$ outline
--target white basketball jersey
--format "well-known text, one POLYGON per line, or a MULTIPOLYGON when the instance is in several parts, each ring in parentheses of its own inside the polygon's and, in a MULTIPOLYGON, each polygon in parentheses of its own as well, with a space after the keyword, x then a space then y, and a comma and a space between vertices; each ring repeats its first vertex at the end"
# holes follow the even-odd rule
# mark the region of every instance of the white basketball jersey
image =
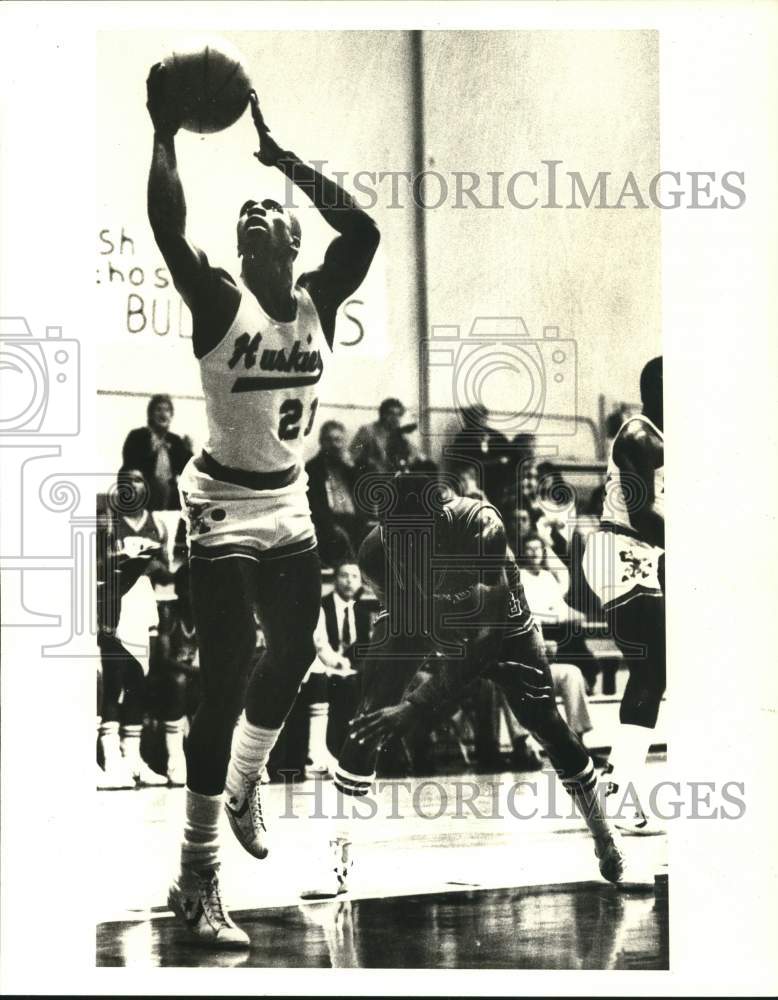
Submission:
POLYGON ((318 385, 323 369, 323 348, 326 343, 315 307, 307 291, 299 287, 293 292, 298 306, 295 319, 286 323, 273 320, 262 309, 253 293, 239 280, 241 299, 236 316, 221 342, 199 361, 206 406, 209 434, 206 450, 218 463, 231 468, 252 472, 279 472, 301 463, 304 439, 313 429, 318 401, 318 385))
MULTIPOLYGON (((635 530, 630 521, 625 494, 632 497, 635 493, 635 488, 630 488, 628 484, 622 484, 622 473, 613 458, 614 445, 624 427, 632 420, 641 420, 650 426, 663 443, 663 433, 645 415, 639 414, 624 422, 611 447, 607 469, 606 488, 602 521, 627 528, 631 531, 635 530)), ((654 504, 659 513, 664 514, 664 469, 663 465, 654 471, 654 504)))

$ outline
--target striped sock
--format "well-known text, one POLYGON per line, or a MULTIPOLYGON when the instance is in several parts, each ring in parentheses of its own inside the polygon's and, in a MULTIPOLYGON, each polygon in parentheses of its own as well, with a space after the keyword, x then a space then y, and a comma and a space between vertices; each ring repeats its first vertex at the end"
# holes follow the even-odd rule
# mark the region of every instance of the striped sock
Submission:
POLYGON ((181 869, 188 868, 200 872, 212 869, 218 865, 219 841, 218 829, 222 806, 222 795, 209 796, 197 793, 187 788, 186 793, 186 816, 181 851, 181 869))
POLYGON ((281 728, 267 729, 249 723, 243 712, 233 734, 231 754, 226 782, 226 788, 230 797, 241 803, 246 795, 246 784, 256 781, 267 762, 270 753, 278 738, 281 728))
POLYGON ((126 762, 134 775, 138 774, 140 770, 142 762, 140 747, 143 726, 139 724, 123 725, 121 728, 121 750, 126 762))
POLYGON ((602 802, 604 789, 598 791, 598 781, 592 760, 589 759, 584 769, 577 774, 570 776, 559 775, 566 790, 572 797, 579 811, 585 820, 598 847, 613 840, 614 832, 605 814, 602 802))
POLYGON ((354 798, 361 798, 367 795, 375 778, 375 772, 369 775, 356 775, 338 766, 335 773, 333 784, 335 800, 330 814, 333 818, 331 839, 345 840, 350 842, 353 838, 353 824, 352 811, 354 798))
POLYGON ((100 742, 103 753, 105 770, 116 768, 122 764, 122 757, 119 738, 119 725, 118 721, 108 721, 106 722, 101 722, 99 729, 100 735, 100 742))
POLYGON ((164 725, 165 737, 165 742, 168 759, 180 759, 184 754, 183 746, 185 722, 185 716, 177 720, 165 721, 164 725))
POLYGON ((328 702, 318 702, 310 705, 309 710, 309 730, 308 755, 314 767, 324 767, 328 765, 329 754, 327 748, 326 738, 328 722, 329 706, 328 702))

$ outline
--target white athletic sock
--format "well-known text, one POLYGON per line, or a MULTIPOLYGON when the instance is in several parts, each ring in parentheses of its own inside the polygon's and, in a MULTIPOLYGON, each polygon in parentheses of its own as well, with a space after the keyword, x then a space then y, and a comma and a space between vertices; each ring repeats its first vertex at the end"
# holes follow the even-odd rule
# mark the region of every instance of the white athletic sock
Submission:
POLYGON ((104 765, 106 772, 110 769, 119 768, 122 764, 122 757, 119 736, 119 725, 118 721, 101 722, 99 727, 100 737, 100 743, 104 758, 104 765))
MULTIPOLYGON (((652 742, 653 729, 629 724, 623 724, 619 726, 609 760, 613 765, 613 770, 607 779, 617 787, 615 792, 617 803, 624 802, 629 784, 632 784, 637 798, 644 811, 648 808, 648 798, 645 791, 646 763, 649 748, 652 742)), ((627 795, 626 803, 629 804, 633 796, 627 795)))
POLYGON ((314 767, 329 767, 329 755, 326 740, 329 706, 328 702, 318 702, 309 706, 309 729, 308 756, 314 767))
POLYGON ((266 729, 249 723, 244 713, 242 713, 233 735, 230 760, 226 782, 226 788, 229 796, 241 802, 245 794, 245 784, 256 781, 265 765, 281 729, 266 729))
POLYGON ((165 733, 165 743, 169 761, 173 759, 180 760, 184 754, 183 742, 184 738, 185 718, 181 717, 180 719, 171 721, 165 721, 164 725, 165 733))
POLYGON ((210 870, 218 864, 219 842, 219 834, 218 830, 223 800, 221 795, 210 796, 197 793, 186 788, 186 816, 181 851, 181 866, 200 871, 210 870))
POLYGON ((338 766, 331 786, 328 785, 325 795, 325 814, 330 817, 329 840, 343 840, 351 842, 354 838, 356 820, 352 815, 355 805, 355 800, 367 795, 375 778, 375 773, 367 776, 354 774, 338 766))
POLYGON ((140 747, 141 745, 142 725, 123 725, 121 728, 121 751, 125 760, 133 774, 137 775, 140 770, 142 762, 140 747))
POLYGON ((562 778, 563 785, 575 802, 580 813, 584 818, 597 846, 598 850, 612 841, 615 837, 614 831, 604 812, 601 798, 598 794, 598 783, 592 760, 590 759, 584 769, 577 774, 562 778))

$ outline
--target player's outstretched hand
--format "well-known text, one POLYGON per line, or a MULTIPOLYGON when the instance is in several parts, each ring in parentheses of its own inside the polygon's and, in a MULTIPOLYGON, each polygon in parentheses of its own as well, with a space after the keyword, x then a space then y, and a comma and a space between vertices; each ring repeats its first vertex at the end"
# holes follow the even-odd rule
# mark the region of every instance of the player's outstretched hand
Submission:
POLYGON ((360 743, 380 741, 393 735, 402 735, 410 730, 416 718, 414 706, 410 702, 404 701, 399 704, 359 716, 350 723, 350 738, 360 743))
POLYGON ((180 127, 180 122, 172 102, 168 100, 167 91, 167 70, 163 63, 156 63, 151 68, 146 82, 147 92, 147 108, 153 124, 155 132, 161 135, 174 136, 180 127))
POLYGON ((275 166, 283 152, 271 135, 268 127, 265 122, 259 106, 259 101, 255 90, 250 90, 250 103, 252 118, 257 131, 261 149, 253 154, 262 164, 269 166, 275 166))

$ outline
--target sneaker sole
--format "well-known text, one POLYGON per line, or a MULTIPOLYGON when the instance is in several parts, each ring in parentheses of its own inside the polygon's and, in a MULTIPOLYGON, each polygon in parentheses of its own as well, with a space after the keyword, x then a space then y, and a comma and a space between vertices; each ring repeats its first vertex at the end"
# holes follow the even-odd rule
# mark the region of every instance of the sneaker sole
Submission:
POLYGON ((617 821, 613 824, 623 836, 643 837, 660 836, 666 832, 660 829, 655 826, 637 827, 629 825, 620 825, 617 821))

